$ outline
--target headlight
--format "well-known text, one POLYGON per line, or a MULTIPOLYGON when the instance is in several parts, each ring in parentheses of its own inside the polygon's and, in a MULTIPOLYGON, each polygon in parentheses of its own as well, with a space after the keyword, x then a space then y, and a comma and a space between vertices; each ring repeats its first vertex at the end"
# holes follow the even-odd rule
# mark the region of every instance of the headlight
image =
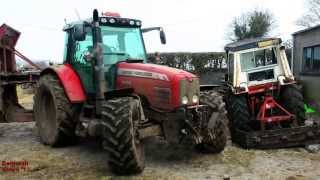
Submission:
POLYGON ((192 102, 194 103, 198 103, 199 99, 200 98, 196 95, 195 94, 192 98, 192 102))
POLYGON ((188 104, 188 97, 187 96, 183 96, 181 100, 181 103, 184 105, 188 104))

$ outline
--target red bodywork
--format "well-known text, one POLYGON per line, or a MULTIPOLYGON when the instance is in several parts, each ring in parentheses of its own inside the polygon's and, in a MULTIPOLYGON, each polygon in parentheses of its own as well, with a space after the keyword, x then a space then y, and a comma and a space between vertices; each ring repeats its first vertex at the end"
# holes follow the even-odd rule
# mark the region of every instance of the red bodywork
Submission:
POLYGON ((0 47, 0 59, 1 61, 0 66, 0 70, 2 73, 6 73, 8 72, 13 73, 11 72, 16 72, 16 63, 15 59, 14 50, 16 44, 20 36, 20 32, 19 32, 16 30, 5 24, 2 24, 0 28, 0 42, 1 40, 0 47))
POLYGON ((71 103, 80 103, 85 101, 86 97, 84 89, 82 85, 79 77, 77 73, 75 72, 70 64, 62 64, 64 65, 53 66, 55 67, 50 67, 42 71, 41 75, 48 73, 55 73, 59 78, 65 90, 65 92, 71 103))
POLYGON ((283 107, 278 103, 276 101, 271 94, 268 94, 273 91, 279 93, 275 90, 280 90, 280 88, 277 83, 269 83, 262 85, 252 86, 248 88, 249 90, 248 94, 249 98, 249 106, 251 110, 251 114, 257 114, 255 118, 261 122, 261 125, 263 128, 265 123, 278 123, 281 121, 288 121, 293 120, 294 116, 293 114, 289 112, 283 107), (271 112, 277 112, 277 114, 273 113, 271 112), (263 96, 263 98, 260 97, 263 96))
MULTIPOLYGON (((165 66, 157 65, 153 64, 133 63, 119 63, 118 66, 117 85, 117 89, 128 88, 133 88, 136 93, 145 97, 148 101, 152 107, 165 110, 173 110, 181 105, 180 92, 180 80, 185 79, 189 82, 191 82, 198 78, 194 75, 185 71, 165 66)), ((191 87, 188 86, 184 88, 191 90, 191 87)))
MULTIPOLYGON (((118 70, 116 84, 116 89, 133 88, 135 93, 140 95, 148 100, 150 107, 170 111, 175 109, 181 106, 180 90, 181 86, 180 81, 184 79, 188 82, 185 87, 186 91, 193 90, 198 93, 198 90, 194 90, 190 84, 194 81, 199 79, 194 75, 185 71, 173 68, 153 64, 133 63, 119 63, 117 68, 118 70)), ((50 73, 55 73, 59 78, 71 103, 80 103, 86 101, 86 95, 80 79, 78 75, 69 64, 65 64, 45 69, 41 74, 50 73)), ((196 105, 193 103, 188 103, 188 105, 196 105)), ((199 89, 199 86, 195 87, 199 89)))

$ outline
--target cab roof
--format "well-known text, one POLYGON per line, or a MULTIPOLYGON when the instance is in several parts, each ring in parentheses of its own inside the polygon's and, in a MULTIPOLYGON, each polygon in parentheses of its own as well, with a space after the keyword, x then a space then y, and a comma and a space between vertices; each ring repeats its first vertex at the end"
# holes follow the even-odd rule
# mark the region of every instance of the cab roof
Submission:
MULTIPOLYGON (((120 17, 106 16, 101 16, 100 15, 99 20, 100 25, 102 25, 119 26, 137 27, 141 27, 141 21, 136 19, 124 18, 120 17), (134 22, 134 24, 130 24, 133 22, 134 22)), ((63 29, 65 31, 72 28, 76 25, 83 24, 91 24, 93 23, 93 19, 92 18, 88 18, 88 19, 81 20, 72 22, 65 25, 63 29)))
POLYGON ((267 46, 272 45, 276 45, 281 44, 281 38, 252 38, 250 39, 246 39, 231 43, 227 44, 225 47, 225 51, 239 51, 247 49, 258 48, 260 47, 265 43, 264 45, 267 46))

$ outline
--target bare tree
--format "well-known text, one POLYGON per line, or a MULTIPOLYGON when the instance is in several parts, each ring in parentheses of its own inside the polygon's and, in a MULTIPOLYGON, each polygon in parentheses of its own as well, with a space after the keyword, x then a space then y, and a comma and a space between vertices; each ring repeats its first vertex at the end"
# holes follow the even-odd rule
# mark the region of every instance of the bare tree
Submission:
POLYGON ((285 49, 289 49, 293 48, 293 40, 292 39, 288 39, 284 41, 283 40, 283 45, 287 48, 285 49))
POLYGON ((307 7, 305 12, 303 16, 297 20, 296 24, 299 26, 306 27, 310 27, 314 26, 318 24, 320 24, 320 0, 306 0, 306 5, 307 7))

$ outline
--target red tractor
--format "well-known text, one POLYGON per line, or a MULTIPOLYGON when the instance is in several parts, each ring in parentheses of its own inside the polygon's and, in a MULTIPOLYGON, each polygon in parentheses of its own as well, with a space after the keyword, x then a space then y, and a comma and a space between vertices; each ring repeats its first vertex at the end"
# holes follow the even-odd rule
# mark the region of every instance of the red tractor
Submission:
POLYGON ((113 172, 120 174, 138 173, 143 171, 145 161, 142 140, 148 137, 155 136, 163 137, 171 142, 180 142, 185 138, 192 139, 197 149, 205 152, 218 153, 222 151, 226 144, 226 132, 224 103, 221 96, 214 91, 200 92, 199 78, 194 75, 181 70, 153 64, 146 64, 147 57, 142 33, 152 30, 159 30, 162 44, 166 42, 165 36, 162 28, 155 28, 141 29, 141 21, 133 19, 121 18, 117 13, 107 13, 100 17, 95 9, 92 19, 81 21, 66 25, 64 29, 66 33, 64 63, 58 66, 50 67, 42 71, 34 99, 34 116, 42 144, 53 146, 67 145, 76 141, 77 137, 83 137, 92 136, 101 138, 103 147, 109 154, 108 162, 113 172))
POLYGON ((304 101, 302 93, 294 78, 289 66, 284 46, 281 45, 281 39, 277 38, 260 38, 239 41, 226 45, 227 58, 228 62, 228 73, 226 77, 227 86, 227 90, 225 98, 230 119, 232 140, 238 143, 245 148, 270 148, 299 146, 311 143, 319 143, 320 130, 320 126, 314 123, 307 126, 305 124, 306 117, 304 107, 304 101))

